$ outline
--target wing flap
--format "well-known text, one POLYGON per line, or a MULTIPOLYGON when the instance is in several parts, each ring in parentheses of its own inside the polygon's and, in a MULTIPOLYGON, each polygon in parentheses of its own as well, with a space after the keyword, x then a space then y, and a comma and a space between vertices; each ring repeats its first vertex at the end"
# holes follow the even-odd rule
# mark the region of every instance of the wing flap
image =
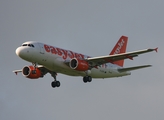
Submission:
POLYGON ((137 66, 133 67, 123 68, 118 69, 119 72, 125 72, 135 70, 144 68, 153 66, 151 65, 145 65, 141 66, 137 66))

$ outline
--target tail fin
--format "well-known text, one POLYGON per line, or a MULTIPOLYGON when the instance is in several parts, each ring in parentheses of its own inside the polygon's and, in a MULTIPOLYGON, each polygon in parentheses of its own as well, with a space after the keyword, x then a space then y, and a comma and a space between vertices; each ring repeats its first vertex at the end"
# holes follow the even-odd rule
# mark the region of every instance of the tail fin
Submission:
MULTIPOLYGON (((128 37, 124 36, 122 36, 118 41, 117 43, 111 52, 110 55, 119 54, 127 52, 126 51, 127 44, 128 40, 128 37)), ((123 67, 124 64, 124 60, 120 60, 112 63, 115 64, 116 64, 122 67, 123 67)))

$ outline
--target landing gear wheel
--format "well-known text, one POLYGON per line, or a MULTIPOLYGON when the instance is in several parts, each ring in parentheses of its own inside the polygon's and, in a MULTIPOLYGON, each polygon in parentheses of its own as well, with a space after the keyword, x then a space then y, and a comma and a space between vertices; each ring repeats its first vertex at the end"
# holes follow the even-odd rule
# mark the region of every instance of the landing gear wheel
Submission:
POLYGON ((56 81, 56 87, 60 87, 60 82, 58 81, 56 81))
POLYGON ((92 77, 90 76, 84 76, 83 79, 84 84, 85 83, 90 82, 92 81, 92 77))
POLYGON ((60 87, 60 82, 58 81, 53 81, 51 84, 51 85, 54 89, 56 87, 60 87))
POLYGON ((92 81, 92 77, 90 76, 88 76, 88 82, 91 82, 92 81))
POLYGON ((56 86, 56 82, 54 80, 51 84, 51 85, 54 89, 56 86))
POLYGON ((86 83, 87 83, 88 79, 87 81, 87 76, 84 76, 83 78, 83 82, 86 83))

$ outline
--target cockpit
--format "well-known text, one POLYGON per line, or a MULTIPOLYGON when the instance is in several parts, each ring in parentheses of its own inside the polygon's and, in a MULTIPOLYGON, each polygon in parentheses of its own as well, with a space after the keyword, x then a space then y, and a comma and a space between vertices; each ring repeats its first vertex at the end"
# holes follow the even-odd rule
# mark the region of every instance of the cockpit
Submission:
POLYGON ((22 46, 26 46, 33 47, 35 46, 32 44, 22 44, 22 46))

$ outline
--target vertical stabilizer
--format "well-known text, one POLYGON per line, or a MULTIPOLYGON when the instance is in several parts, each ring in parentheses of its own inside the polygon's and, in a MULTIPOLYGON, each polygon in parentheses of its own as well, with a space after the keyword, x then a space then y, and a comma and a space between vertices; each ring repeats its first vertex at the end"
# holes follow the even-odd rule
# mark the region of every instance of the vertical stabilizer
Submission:
MULTIPOLYGON (((127 52, 126 51, 127 43, 128 41, 128 37, 124 36, 122 36, 118 41, 117 43, 111 52, 110 55, 119 54, 127 52)), ((124 63, 124 60, 121 60, 113 62, 113 64, 116 64, 122 67, 123 67, 124 63)))

